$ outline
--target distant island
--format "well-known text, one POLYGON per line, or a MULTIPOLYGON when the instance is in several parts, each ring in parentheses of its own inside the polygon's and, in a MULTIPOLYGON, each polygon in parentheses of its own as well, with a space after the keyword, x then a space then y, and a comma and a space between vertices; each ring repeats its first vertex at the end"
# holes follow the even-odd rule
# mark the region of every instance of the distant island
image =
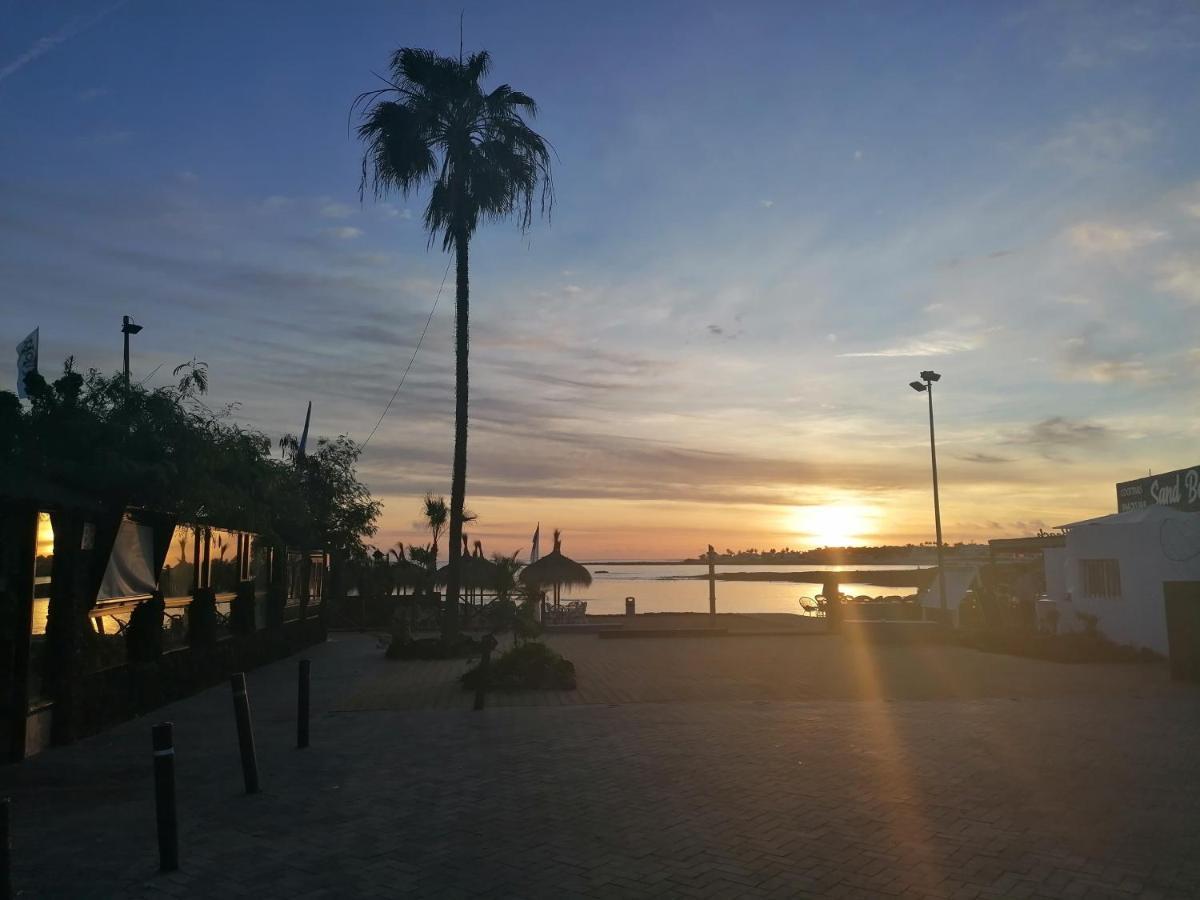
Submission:
MULTIPOLYGON (((936 548, 931 544, 894 545, 839 547, 825 547, 801 550, 771 548, 764 550, 753 548, 736 551, 728 548, 716 554, 715 563, 722 565, 904 565, 932 565, 936 563, 936 548)), ((988 551, 987 544, 961 543, 944 545, 944 554, 948 561, 986 558, 988 551)), ((675 560, 637 560, 590 562, 591 566, 649 565, 688 565, 707 564, 706 552, 695 557, 675 560)))

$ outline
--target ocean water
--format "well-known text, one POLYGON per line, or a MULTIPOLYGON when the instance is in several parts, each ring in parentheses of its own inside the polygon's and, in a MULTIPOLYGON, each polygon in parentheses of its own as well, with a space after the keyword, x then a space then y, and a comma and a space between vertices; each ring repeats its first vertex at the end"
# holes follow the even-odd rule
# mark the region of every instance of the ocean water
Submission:
MULTIPOLYGON (((588 600, 588 614, 623 614, 625 597, 635 596, 638 613, 663 612, 708 612, 708 580, 690 580, 686 576, 707 575, 707 565, 651 565, 626 563, 617 565, 586 564, 594 577, 591 587, 564 590, 562 598, 588 600)), ((802 613, 798 600, 801 596, 812 597, 821 592, 822 584, 760 581, 716 581, 717 612, 776 613, 802 613)), ((852 566, 782 565, 751 566, 743 564, 718 565, 716 572, 785 572, 916 569, 922 567, 901 565, 852 566)), ((851 595, 882 595, 909 596, 917 593, 915 588, 873 586, 864 584, 842 584, 841 591, 851 595)))

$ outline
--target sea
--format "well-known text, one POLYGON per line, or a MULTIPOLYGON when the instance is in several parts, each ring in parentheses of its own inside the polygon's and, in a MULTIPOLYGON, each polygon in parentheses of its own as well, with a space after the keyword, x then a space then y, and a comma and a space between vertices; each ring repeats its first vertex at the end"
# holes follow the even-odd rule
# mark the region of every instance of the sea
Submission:
MULTIPOLYGON (((707 564, 586 563, 594 578, 591 587, 566 589, 561 593, 564 600, 587 600, 589 615, 624 614, 626 597, 635 597, 637 613, 670 612, 708 612, 708 583, 706 579, 696 580, 694 576, 707 574, 707 564)), ((717 612, 772 613, 801 613, 800 597, 812 597, 821 592, 823 585, 782 581, 716 581, 717 612)), ((824 571, 920 569, 924 567, 911 565, 773 565, 717 564, 716 573, 743 572, 767 572, 778 573, 824 571)), ((912 596, 917 589, 846 583, 841 585, 841 591, 852 596, 865 595, 912 596)), ((34 602, 33 635, 44 635, 48 601, 40 598, 34 602)))
MULTIPOLYGON (((635 597, 637 613, 668 612, 708 612, 708 579, 695 580, 694 576, 707 574, 707 564, 675 565, 624 563, 585 563, 594 578, 591 586, 563 590, 563 599, 588 601, 588 614, 624 614, 626 597, 635 597)), ((799 599, 820 593, 823 585, 782 581, 718 581, 716 585, 717 611, 752 613, 801 613, 799 599)), ((716 573, 749 572, 777 573, 825 571, 918 569, 924 567, 911 565, 773 565, 717 564, 716 573)), ((842 592, 853 596, 868 595, 912 596, 916 588, 892 587, 847 583, 840 586, 842 592)))

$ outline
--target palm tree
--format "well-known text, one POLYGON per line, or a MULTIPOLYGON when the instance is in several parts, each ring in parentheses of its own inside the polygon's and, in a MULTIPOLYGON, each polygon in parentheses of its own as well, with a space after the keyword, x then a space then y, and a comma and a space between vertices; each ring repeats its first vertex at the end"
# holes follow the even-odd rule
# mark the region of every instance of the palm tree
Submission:
POLYGON ((423 503, 423 513, 431 533, 432 569, 436 571, 440 537, 444 533, 449 515, 448 508, 444 496, 436 496, 430 492, 425 495, 423 503))
POLYGON ((358 136, 365 144, 360 195, 370 186, 377 199, 396 190, 406 197, 428 183, 432 186, 423 219, 431 243, 440 236, 443 250, 456 252, 456 375, 455 434, 449 532, 449 572, 443 632, 447 637, 457 633, 462 529, 466 484, 468 407, 469 289, 469 244, 480 220, 502 220, 514 215, 522 232, 532 224, 534 198, 539 196, 542 214, 547 214, 553 202, 549 144, 525 123, 537 113, 534 99, 504 83, 486 93, 479 82, 490 69, 490 56, 485 50, 457 60, 424 49, 402 48, 392 56, 386 87, 358 95, 350 111, 363 110, 358 136))

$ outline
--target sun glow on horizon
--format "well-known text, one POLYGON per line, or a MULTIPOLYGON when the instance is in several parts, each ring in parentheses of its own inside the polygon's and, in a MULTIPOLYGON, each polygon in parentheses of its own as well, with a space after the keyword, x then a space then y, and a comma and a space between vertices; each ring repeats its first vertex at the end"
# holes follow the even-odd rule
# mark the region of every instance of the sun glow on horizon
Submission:
POLYGON ((797 535, 816 546, 849 546, 861 543, 864 537, 872 532, 877 513, 873 508, 852 502, 848 503, 834 503, 793 508, 788 515, 786 526, 788 531, 797 535))

